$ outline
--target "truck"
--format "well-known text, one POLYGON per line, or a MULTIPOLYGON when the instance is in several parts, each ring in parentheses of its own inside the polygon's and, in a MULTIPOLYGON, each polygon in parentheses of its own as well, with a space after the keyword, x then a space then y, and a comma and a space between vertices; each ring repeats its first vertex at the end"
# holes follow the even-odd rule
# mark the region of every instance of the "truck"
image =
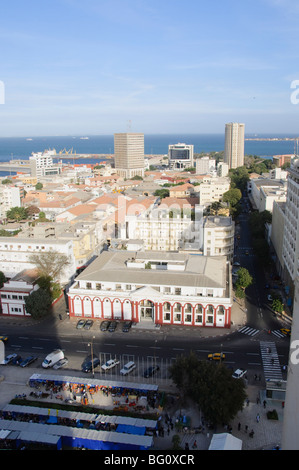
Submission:
POLYGON ((55 350, 46 356, 46 357, 42 363, 42 367, 45 368, 50 368, 60 360, 64 358, 64 354, 62 350, 58 349, 55 350))

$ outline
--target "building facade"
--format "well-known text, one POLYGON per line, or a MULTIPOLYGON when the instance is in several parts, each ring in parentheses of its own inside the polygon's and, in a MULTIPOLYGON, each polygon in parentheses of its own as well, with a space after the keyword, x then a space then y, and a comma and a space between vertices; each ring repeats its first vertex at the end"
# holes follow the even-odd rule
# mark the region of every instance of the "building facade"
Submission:
POLYGON ((179 170, 187 168, 193 167, 194 163, 193 160, 194 150, 194 146, 183 143, 178 143, 173 145, 169 145, 168 155, 169 161, 169 167, 174 170, 178 169, 179 170))
POLYGON ((245 125, 242 123, 228 123, 225 127, 225 142, 224 159, 224 163, 228 164, 229 168, 237 168, 244 165, 244 147, 245 125))
POLYGON ((125 178, 129 179, 135 176, 144 176, 145 163, 144 160, 144 134, 138 133, 116 133, 114 136, 114 141, 115 169, 117 174, 125 178))
POLYGON ((231 323, 231 281, 230 264, 225 257, 206 257, 197 255, 178 253, 154 252, 149 253, 120 251, 121 252, 104 252, 79 275, 68 291, 69 311, 70 317, 131 321, 139 323, 151 323, 163 325, 171 325, 202 326, 229 328, 231 323))
POLYGON ((283 241, 283 249, 282 254, 285 270, 285 275, 284 275, 286 282, 294 283, 295 279, 299 277, 299 226, 298 222, 299 218, 299 158, 291 166, 288 172, 289 172, 287 188, 287 200, 285 206, 285 217, 283 241))
POLYGON ((7 278, 13 278, 19 273, 27 269, 34 269, 35 265, 29 260, 32 254, 46 253, 50 251, 59 253, 67 256, 69 263, 60 274, 58 281, 62 284, 67 284, 76 271, 76 266, 73 249, 73 242, 68 240, 59 240, 37 239, 17 237, 1 237, 0 242, 0 271, 2 271, 7 278))
POLYGON ((40 287, 36 283, 36 281, 38 276, 35 270, 25 270, 3 284, 3 286, 0 290, 1 312, 2 315, 13 316, 30 316, 30 314, 26 311, 25 302, 26 297, 32 293, 40 287))

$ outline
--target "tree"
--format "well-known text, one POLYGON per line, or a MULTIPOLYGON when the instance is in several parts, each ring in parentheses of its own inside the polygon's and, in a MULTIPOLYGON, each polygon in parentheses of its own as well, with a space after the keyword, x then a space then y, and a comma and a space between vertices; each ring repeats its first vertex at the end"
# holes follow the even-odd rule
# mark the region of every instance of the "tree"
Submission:
POLYGON ((1 271, 0 272, 0 288, 2 288, 5 281, 6 281, 6 277, 4 273, 1 271))
POLYGON ((160 197, 162 199, 166 197, 169 197, 169 190, 165 189, 159 189, 155 191, 154 196, 160 197))
POLYGON ((272 303, 272 309, 276 312, 280 314, 283 312, 283 308, 284 308, 283 304, 280 299, 274 299, 272 303))
POLYGON ((35 264, 36 267, 40 276, 45 277, 49 277, 55 280, 59 277, 60 272, 70 263, 67 256, 58 252, 53 250, 50 250, 46 252, 40 252, 37 254, 32 254, 29 258, 30 263, 35 264))
POLYGON ((48 290, 40 288, 35 291, 25 298, 25 306, 26 310, 34 319, 38 319, 46 316, 49 312, 52 302, 51 296, 48 290))
POLYGON ((37 190, 41 190, 43 188, 43 184, 40 182, 39 182, 35 185, 35 189, 37 190))
POLYGON ((237 380, 232 377, 231 371, 222 364, 218 364, 207 361, 200 361, 194 353, 190 353, 189 356, 179 356, 170 368, 170 375, 181 394, 182 398, 191 398, 199 407, 204 414, 207 421, 214 425, 222 423, 229 423, 243 407, 246 396, 244 380, 240 379, 237 380))
POLYGON ((237 276, 236 287, 244 290, 248 287, 253 283, 253 279, 248 270, 247 269, 242 267, 237 272, 237 276))
POLYGON ((14 219, 18 221, 27 219, 28 216, 26 208, 22 207, 13 207, 6 212, 6 215, 7 219, 14 219))
POLYGON ((227 202, 233 207, 234 207, 238 204, 242 197, 242 194, 239 188, 233 188, 223 194, 223 198, 221 199, 225 202, 227 202))

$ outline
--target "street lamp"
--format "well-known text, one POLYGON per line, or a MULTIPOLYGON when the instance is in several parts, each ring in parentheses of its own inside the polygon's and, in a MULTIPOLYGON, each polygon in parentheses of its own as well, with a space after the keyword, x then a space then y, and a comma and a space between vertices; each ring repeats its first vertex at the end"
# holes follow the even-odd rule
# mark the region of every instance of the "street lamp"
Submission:
POLYGON ((92 374, 94 379, 94 370, 93 355, 93 341, 95 338, 95 336, 93 336, 91 341, 92 342, 87 345, 91 347, 91 353, 92 369, 92 374))

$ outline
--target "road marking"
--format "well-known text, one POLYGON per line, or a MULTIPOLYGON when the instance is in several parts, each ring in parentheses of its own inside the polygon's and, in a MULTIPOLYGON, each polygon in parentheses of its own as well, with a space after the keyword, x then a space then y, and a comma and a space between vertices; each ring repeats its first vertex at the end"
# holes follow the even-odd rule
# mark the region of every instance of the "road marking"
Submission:
POLYGON ((133 348, 137 348, 140 346, 134 345, 126 345, 126 347, 133 348))
POLYGON ((184 349, 182 348, 171 348, 174 350, 180 351, 184 351, 184 349))
POLYGON ((41 347, 32 346, 32 349, 37 349, 42 350, 45 348, 41 347))

